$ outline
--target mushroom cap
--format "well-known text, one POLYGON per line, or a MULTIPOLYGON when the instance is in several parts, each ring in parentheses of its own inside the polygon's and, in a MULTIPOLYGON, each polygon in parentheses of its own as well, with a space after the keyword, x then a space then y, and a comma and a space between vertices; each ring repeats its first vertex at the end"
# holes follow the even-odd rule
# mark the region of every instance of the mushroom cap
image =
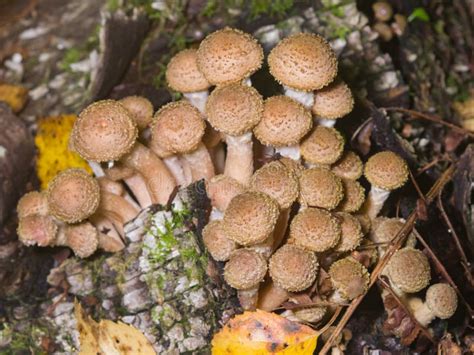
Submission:
POLYGON ((280 95, 271 97, 265 100, 263 107, 263 113, 261 121, 254 127, 254 133, 257 139, 264 145, 277 147, 294 145, 299 143, 302 138, 309 132, 312 127, 312 119, 311 112, 301 104, 295 100, 287 96, 280 95))
POLYGON ((315 323, 321 321, 326 314, 327 312, 327 307, 325 306, 310 306, 312 307, 307 307, 299 309, 294 310, 294 315, 299 319, 303 321, 311 323, 315 323))
POLYGON ((152 122, 154 110, 153 104, 147 98, 140 96, 128 96, 117 101, 122 104, 129 113, 139 129, 142 130, 144 129, 152 122))
POLYGON ((278 161, 284 165, 286 167, 294 172, 298 178, 301 176, 302 171, 306 170, 305 169, 303 165, 300 162, 287 157, 281 157, 278 161))
POLYGON ((245 192, 234 197, 230 202, 224 214, 223 221, 224 229, 229 238, 233 240, 237 243, 244 246, 257 244, 266 240, 273 231, 279 215, 279 207, 277 202, 269 196, 260 192, 245 192))
POLYGON ((369 284, 369 274, 366 268, 352 257, 347 257, 334 262, 331 266, 328 273, 329 273, 333 287, 340 292, 341 296, 347 300, 351 300, 363 294, 368 290, 369 284))
POLYGON ((336 246, 340 240, 341 234, 341 227, 338 219, 328 211, 316 208, 307 208, 298 212, 292 221, 290 227, 290 237, 296 245, 298 245, 308 250, 316 252, 324 252, 336 246))
POLYGON ((447 319, 451 317, 455 312, 457 308, 458 301, 457 296, 455 291, 449 284, 443 283, 438 283, 430 286, 426 293, 426 305, 436 317, 443 319, 447 319))
POLYGON ((91 104, 80 113, 74 124, 70 139, 71 148, 77 152, 83 159, 99 162, 118 160, 132 149, 137 137, 138 131, 135 123, 131 115, 124 106, 116 101, 110 100, 103 100, 91 104))
POLYGON ((301 154, 305 161, 315 164, 333 164, 342 156, 345 142, 339 131, 331 127, 317 126, 313 132, 301 143, 301 154))
POLYGON ((348 213, 343 212, 339 212, 335 215, 340 219, 341 232, 341 236, 340 240, 335 249, 335 251, 340 252, 346 252, 351 251, 357 248, 360 244, 362 240, 364 233, 363 235, 361 224, 357 218, 348 213))
POLYGON ((74 225, 69 225, 65 227, 66 242, 68 246, 72 249, 75 255, 81 258, 85 258, 91 255, 96 251, 99 244, 99 238, 97 229, 89 222, 84 222, 74 225))
POLYGON ((302 204, 314 207, 324 208, 330 210, 335 209, 344 197, 342 180, 329 170, 322 168, 311 168, 305 170, 302 172, 299 180, 300 184, 300 199, 302 204))
POLYGON ((397 154, 390 151, 383 151, 370 157, 365 166, 364 173, 367 179, 372 185, 385 190, 394 190, 404 185, 408 179, 409 174, 407 165, 404 159, 403 159, 397 154))
POLYGON ((351 212, 349 213, 355 212, 359 210, 363 204, 365 200, 365 190, 361 184, 358 181, 346 179, 341 179, 342 181, 344 193, 344 197, 338 207, 339 210, 345 212, 351 212))
POLYGON ((373 242, 378 243, 390 243, 400 231, 406 223, 401 219, 397 218, 377 217, 372 222, 372 227, 370 231, 370 238, 373 242))
POLYGON ((44 247, 52 244, 56 238, 58 227, 52 218, 48 215, 33 214, 22 218, 19 221, 17 232, 20 241, 25 245, 29 246, 36 245, 44 247))
POLYGON ((345 151, 339 160, 332 165, 331 170, 337 175, 342 178, 353 180, 357 180, 362 176, 363 172, 363 165, 362 161, 358 155, 352 151, 345 151))
POLYGON ((354 104, 354 100, 350 89, 343 81, 336 81, 324 88, 315 92, 314 97, 314 102, 312 108, 313 113, 317 118, 330 119, 335 120, 344 117, 352 111, 354 104))
POLYGON ((431 276, 430 271, 430 265, 426 256, 419 250, 409 247, 405 247, 394 253, 387 266, 387 273, 392 283, 403 292, 410 293, 415 293, 425 288, 429 284, 431 276))
POLYGON ((203 241, 208 251, 215 260, 220 261, 227 261, 230 257, 231 254, 237 247, 235 242, 227 237, 225 232, 222 226, 222 221, 218 220, 214 220, 209 222, 202 231, 203 241))
POLYGON ((156 113, 151 127, 152 145, 157 145, 166 151, 176 154, 185 154, 196 150, 201 141, 205 131, 205 122, 199 110, 186 100, 180 100, 182 101, 172 102, 164 106, 156 113))
POLYGON ((374 15, 377 20, 385 22, 390 20, 393 14, 393 9, 391 5, 387 2, 385 1, 378 1, 372 4, 372 8, 374 13, 374 15))
POLYGON ((211 205, 221 211, 225 211, 228 205, 233 198, 238 195, 242 193, 246 190, 245 186, 235 179, 231 177, 226 175, 221 174, 215 176, 210 179, 205 181, 206 187, 206 191, 208 196, 211 201, 211 205))
POLYGON ((270 53, 268 57, 269 70, 275 79, 281 84, 300 91, 310 91, 320 89, 332 82, 337 74, 337 59, 336 55, 327 42, 319 35, 307 33, 300 33, 288 37, 279 42, 270 53))
POLYGON ((252 130, 254 126, 258 124, 262 118, 263 106, 263 100, 261 96, 255 88, 240 84, 232 84, 227 86, 216 88, 210 95, 206 104, 206 108, 207 120, 216 130, 232 136, 239 136, 252 130))
POLYGON ((184 49, 172 57, 166 68, 166 79, 168 84, 171 89, 179 92, 186 93, 197 92, 207 90, 210 86, 210 84, 198 67, 197 60, 198 55, 196 49, 184 49))
POLYGON ((264 165, 254 173, 251 179, 250 184, 251 189, 265 193, 277 201, 281 209, 287 209, 295 202, 299 194, 299 183, 296 174, 279 161, 274 161, 264 165))
POLYGON ((232 287, 239 290, 244 290, 253 288, 263 281, 267 271, 267 264, 262 255, 251 249, 244 248, 236 250, 232 253, 229 260, 224 267, 224 280, 232 287))
POLYGON ((277 286, 291 292, 297 292, 305 290, 312 285, 316 278, 318 267, 317 258, 313 252, 307 251, 302 248, 295 245, 286 244, 277 250, 271 257, 269 263, 269 272, 272 279, 277 286))
POLYGON ((17 214, 19 219, 35 214, 44 215, 48 214, 48 204, 46 194, 43 192, 35 191, 31 191, 22 196, 18 202, 17 207, 17 214))
POLYGON ((200 44, 197 54, 197 64, 199 69, 211 84, 219 86, 240 81, 250 76, 261 67, 263 59, 263 50, 257 40, 250 35, 239 30, 226 27, 207 36, 200 44))
POLYGON ((47 191, 48 204, 51 215, 64 222, 69 223, 74 223, 82 221, 92 215, 98 209, 100 198, 100 192, 99 183, 83 169, 78 169, 74 168, 65 170, 59 173, 49 184, 47 191))

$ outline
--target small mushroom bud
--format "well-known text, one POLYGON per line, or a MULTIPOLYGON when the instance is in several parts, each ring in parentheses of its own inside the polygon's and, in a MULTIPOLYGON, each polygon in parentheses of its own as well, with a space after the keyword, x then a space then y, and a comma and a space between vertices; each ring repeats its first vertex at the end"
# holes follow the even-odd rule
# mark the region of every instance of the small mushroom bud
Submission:
POLYGON ((393 10, 391 5, 387 2, 383 1, 376 1, 372 6, 372 8, 374 12, 374 17, 379 21, 386 22, 390 20, 393 14, 393 10))
POLYGON ((117 101, 121 103, 130 114, 138 129, 142 131, 146 129, 152 121, 154 110, 152 103, 148 99, 144 97, 138 96, 129 96, 117 101))
POLYGON ((24 245, 29 246, 37 245, 41 247, 49 246, 54 244, 58 231, 58 227, 53 218, 49 215, 31 214, 30 215, 22 217, 19 221, 17 232, 19 239, 24 245))
POLYGON ((268 57, 268 63, 270 72, 277 81, 284 86, 285 95, 293 98, 301 103, 307 108, 311 108, 314 102, 313 91, 321 89, 333 81, 337 73, 337 59, 336 55, 329 45, 321 36, 308 33, 300 33, 290 36, 279 42, 277 46, 273 48, 268 57))
POLYGON ((346 151, 338 161, 331 166, 331 169, 335 174, 343 179, 356 180, 362 176, 363 172, 363 164, 360 158, 357 154, 352 151, 346 151))
POLYGON ((344 303, 353 299, 367 292, 369 285, 369 274, 366 268, 360 263, 351 257, 347 257, 337 261, 332 264, 328 272, 335 291, 330 297, 330 301, 337 304, 344 303))
POLYGON ((314 102, 312 106, 312 112, 320 125, 328 127, 333 127, 337 120, 347 115, 352 111, 354 104, 354 100, 350 89, 347 84, 341 81, 337 81, 320 90, 314 92, 314 102))
POLYGON ((321 166, 330 165, 334 163, 342 156, 345 142, 343 137, 336 129, 329 127, 317 126, 313 132, 301 143, 301 154, 306 163, 307 163, 311 166, 321 166))
POLYGON ((348 213, 340 212, 335 215, 340 219, 341 233, 341 237, 339 242, 334 250, 337 252, 347 252, 355 250, 360 244, 362 242, 363 234, 361 225, 357 218, 348 213))
POLYGON ((342 183, 344 191, 344 197, 340 203, 337 207, 337 209, 343 212, 347 212, 351 213, 356 212, 361 208, 365 201, 365 190, 362 186, 358 181, 346 179, 342 179, 342 183))
POLYGON ((227 237, 225 231, 222 226, 222 221, 215 220, 208 223, 204 228, 202 232, 203 241, 210 255, 217 261, 228 261, 233 251, 237 250, 237 246, 235 242, 227 237))
POLYGON ((378 214, 382 208, 385 201, 388 197, 391 191, 399 188, 407 182, 409 174, 406 162, 398 155, 390 151, 385 151, 376 154, 369 158, 369 159, 365 166, 364 173, 367 179, 372 186, 365 204, 363 208, 364 212, 368 215, 370 219, 374 219, 378 214))
POLYGON ((63 227, 66 240, 66 245, 70 247, 73 251, 75 255, 81 258, 85 258, 90 256, 96 251, 99 244, 98 231, 91 223, 87 222, 83 222, 78 224, 72 225, 67 225, 63 227))
POLYGON ((388 42, 392 40, 393 36, 393 32, 391 27, 387 24, 382 22, 376 22, 373 26, 373 30, 378 33, 380 37, 384 42, 388 42))
POLYGON ((230 259, 226 264, 224 270, 224 278, 229 285, 238 290, 238 297, 241 305, 244 310, 255 310, 258 298, 258 289, 259 285, 263 280, 267 271, 267 264, 265 260, 260 254, 253 250, 249 249, 238 249, 232 253, 230 259))
POLYGON ((295 317, 301 321, 309 323, 315 323, 319 322, 323 319, 327 312, 327 307, 323 306, 312 306, 310 307, 306 307, 294 310, 293 312, 295 317))
POLYGON ((48 214, 48 204, 46 195, 44 192, 32 191, 22 196, 18 202, 17 206, 17 210, 18 218, 21 219, 28 216, 37 214, 43 216, 48 214))
MULTIPOLYGON (((377 249, 380 258, 382 257, 392 241, 404 226, 405 222, 403 219, 382 217, 378 217, 372 221, 372 227, 369 236, 374 243, 378 244, 377 249)), ((412 232, 408 237, 406 242, 406 246, 414 247, 416 243, 416 237, 412 232)))
POLYGON ((210 218, 211 220, 218 219, 222 219, 223 213, 226 209, 231 200, 236 196, 244 192, 246 189, 241 183, 231 177, 224 175, 217 175, 206 181, 206 191, 208 196, 211 201, 211 206, 213 207, 210 218))
POLYGON ((304 206, 318 207, 330 210, 335 209, 342 200, 344 196, 342 183, 341 179, 331 172, 330 170, 322 168, 310 168, 302 172, 299 179, 300 185, 300 201, 303 207, 304 206))

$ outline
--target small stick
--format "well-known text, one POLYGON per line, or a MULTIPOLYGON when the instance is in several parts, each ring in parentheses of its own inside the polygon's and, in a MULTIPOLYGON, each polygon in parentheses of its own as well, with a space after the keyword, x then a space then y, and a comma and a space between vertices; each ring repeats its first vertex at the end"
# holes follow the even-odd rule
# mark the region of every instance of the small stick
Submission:
POLYGON ((422 192, 413 175, 410 169, 408 169, 411 181, 415 188, 419 196, 422 200, 425 204, 426 202, 426 201, 425 197, 422 192))

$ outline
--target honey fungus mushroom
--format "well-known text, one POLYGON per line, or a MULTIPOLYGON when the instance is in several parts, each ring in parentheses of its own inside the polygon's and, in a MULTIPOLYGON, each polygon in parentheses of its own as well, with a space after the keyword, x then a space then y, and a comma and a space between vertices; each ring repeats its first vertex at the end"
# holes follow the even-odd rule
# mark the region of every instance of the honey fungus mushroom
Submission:
POLYGON ((352 213, 357 212, 361 208, 365 201, 365 190, 359 182, 354 180, 346 179, 341 179, 343 187, 344 195, 343 199, 337 207, 337 209, 343 212, 347 212, 352 213))
POLYGON ((206 191, 211 203, 212 209, 210 217, 210 220, 222 219, 224 212, 232 199, 246 190, 246 187, 236 180, 231 177, 221 174, 213 177, 206 181, 206 191))
POLYGON ((371 156, 365 165, 364 174, 371 185, 371 189, 369 193, 365 204, 363 208, 365 213, 372 219, 376 217, 382 208, 385 201, 388 197, 391 191, 399 188, 405 184, 408 179, 409 172, 405 160, 395 153, 388 151, 384 151, 371 156))
POLYGON ((313 91, 321 89, 331 83, 335 77, 338 69, 336 55, 327 42, 319 35, 307 33, 299 33, 288 37, 279 42, 272 50, 268 57, 268 62, 270 73, 279 83, 283 85, 286 95, 295 99, 301 103, 306 107, 312 108, 314 100, 313 91))
POLYGON ((330 296, 330 301, 337 304, 344 303, 353 299, 367 292, 369 285, 369 274, 366 268, 360 263, 351 257, 347 257, 334 262, 331 266, 328 272, 335 292, 330 296))
POLYGON ((344 179, 355 180, 359 179, 363 173, 363 165, 362 161, 358 155, 352 151, 345 151, 342 155, 340 159, 335 162, 331 167, 331 170, 338 176, 344 179))
POLYGON ((343 212, 339 212, 335 214, 339 221, 341 229, 341 237, 339 242, 334 249, 337 252, 347 252, 355 250, 359 246, 362 241, 363 237, 363 233, 361 225, 357 218, 348 213, 343 212))
POLYGON ((19 219, 19 223, 17 228, 17 232, 19 239, 24 245, 29 246, 37 245, 41 247, 49 246, 55 243, 58 231, 58 226, 50 215, 30 214, 19 219))
POLYGON ((335 81, 326 87, 314 93, 314 102, 312 108, 312 112, 319 124, 328 127, 333 127, 337 120, 347 115, 352 111, 354 104, 354 100, 350 89, 343 81, 335 81))
POLYGON ((48 215, 48 203, 46 194, 44 192, 36 191, 32 191, 27 193, 21 197, 17 204, 17 214, 19 219, 32 215, 48 215))
POLYGON ((300 185, 300 201, 303 206, 319 207, 330 210, 335 209, 342 200, 344 196, 343 187, 341 179, 331 172, 330 170, 322 168, 310 168, 310 169, 303 170, 299 179, 300 185))
POLYGON ((119 100, 118 102, 123 105, 125 109, 129 112, 138 129, 142 131, 146 129, 152 121, 154 111, 153 104, 147 98, 140 96, 128 96, 119 100))
MULTIPOLYGON (((377 217, 377 218, 373 220, 372 225, 369 236, 372 241, 377 244, 377 251, 380 258, 384 255, 386 250, 389 246, 389 245, 405 225, 405 220, 398 218, 377 217)), ((416 236, 412 233, 410 233, 405 243, 406 246, 414 247, 416 243, 416 236)))
POLYGON ((342 156, 344 148, 344 139, 340 133, 336 129, 328 127, 317 126, 314 130, 301 144, 301 154, 306 163, 308 163, 313 166, 319 166, 330 165, 334 163, 342 156))
POLYGON ((99 243, 99 237, 97 229, 89 222, 82 222, 82 223, 71 225, 67 225, 62 228, 65 237, 66 245, 70 247, 73 251, 75 255, 81 258, 85 258, 90 256, 97 250, 99 243))
POLYGON ((235 242, 227 237, 224 229, 222 226, 222 221, 218 220, 215 220, 208 223, 204 228, 202 232, 203 240, 205 246, 212 257, 217 261, 227 261, 230 257, 233 251, 237 250, 237 246, 235 242))

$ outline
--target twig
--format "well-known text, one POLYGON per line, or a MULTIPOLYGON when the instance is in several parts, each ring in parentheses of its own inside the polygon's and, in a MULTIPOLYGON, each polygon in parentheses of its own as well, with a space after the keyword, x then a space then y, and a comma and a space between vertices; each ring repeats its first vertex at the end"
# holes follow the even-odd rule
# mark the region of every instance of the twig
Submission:
POLYGON ((439 124, 443 125, 452 129, 460 133, 468 135, 474 137, 473 133, 461 127, 446 121, 437 116, 427 114, 413 110, 403 108, 399 107, 383 107, 382 109, 389 111, 393 111, 405 113, 413 117, 411 119, 423 119, 439 124))
POLYGON ((426 201, 425 197, 422 192, 418 184, 415 179, 415 178, 410 169, 409 168, 409 173, 411 181, 415 188, 419 196, 423 201, 425 204, 426 202, 426 201))
POLYGON ((319 330, 319 333, 322 334, 329 329, 336 320, 342 310, 342 307, 338 306, 336 309, 330 320, 319 330))
MULTIPOLYGON (((387 250, 383 257, 379 261, 375 267, 371 275, 369 289, 378 279, 386 265, 394 253, 401 247, 408 235, 408 232, 411 231, 418 217, 416 208, 409 216, 404 226, 402 227, 393 240, 391 245, 387 250)), ((320 353, 322 355, 327 354, 336 338, 338 337, 365 296, 365 293, 353 300, 343 315, 331 336, 323 347, 320 353)), ((426 197, 427 206, 433 201, 443 188, 450 180, 456 168, 453 163, 441 176, 434 184, 427 194, 426 197)))

